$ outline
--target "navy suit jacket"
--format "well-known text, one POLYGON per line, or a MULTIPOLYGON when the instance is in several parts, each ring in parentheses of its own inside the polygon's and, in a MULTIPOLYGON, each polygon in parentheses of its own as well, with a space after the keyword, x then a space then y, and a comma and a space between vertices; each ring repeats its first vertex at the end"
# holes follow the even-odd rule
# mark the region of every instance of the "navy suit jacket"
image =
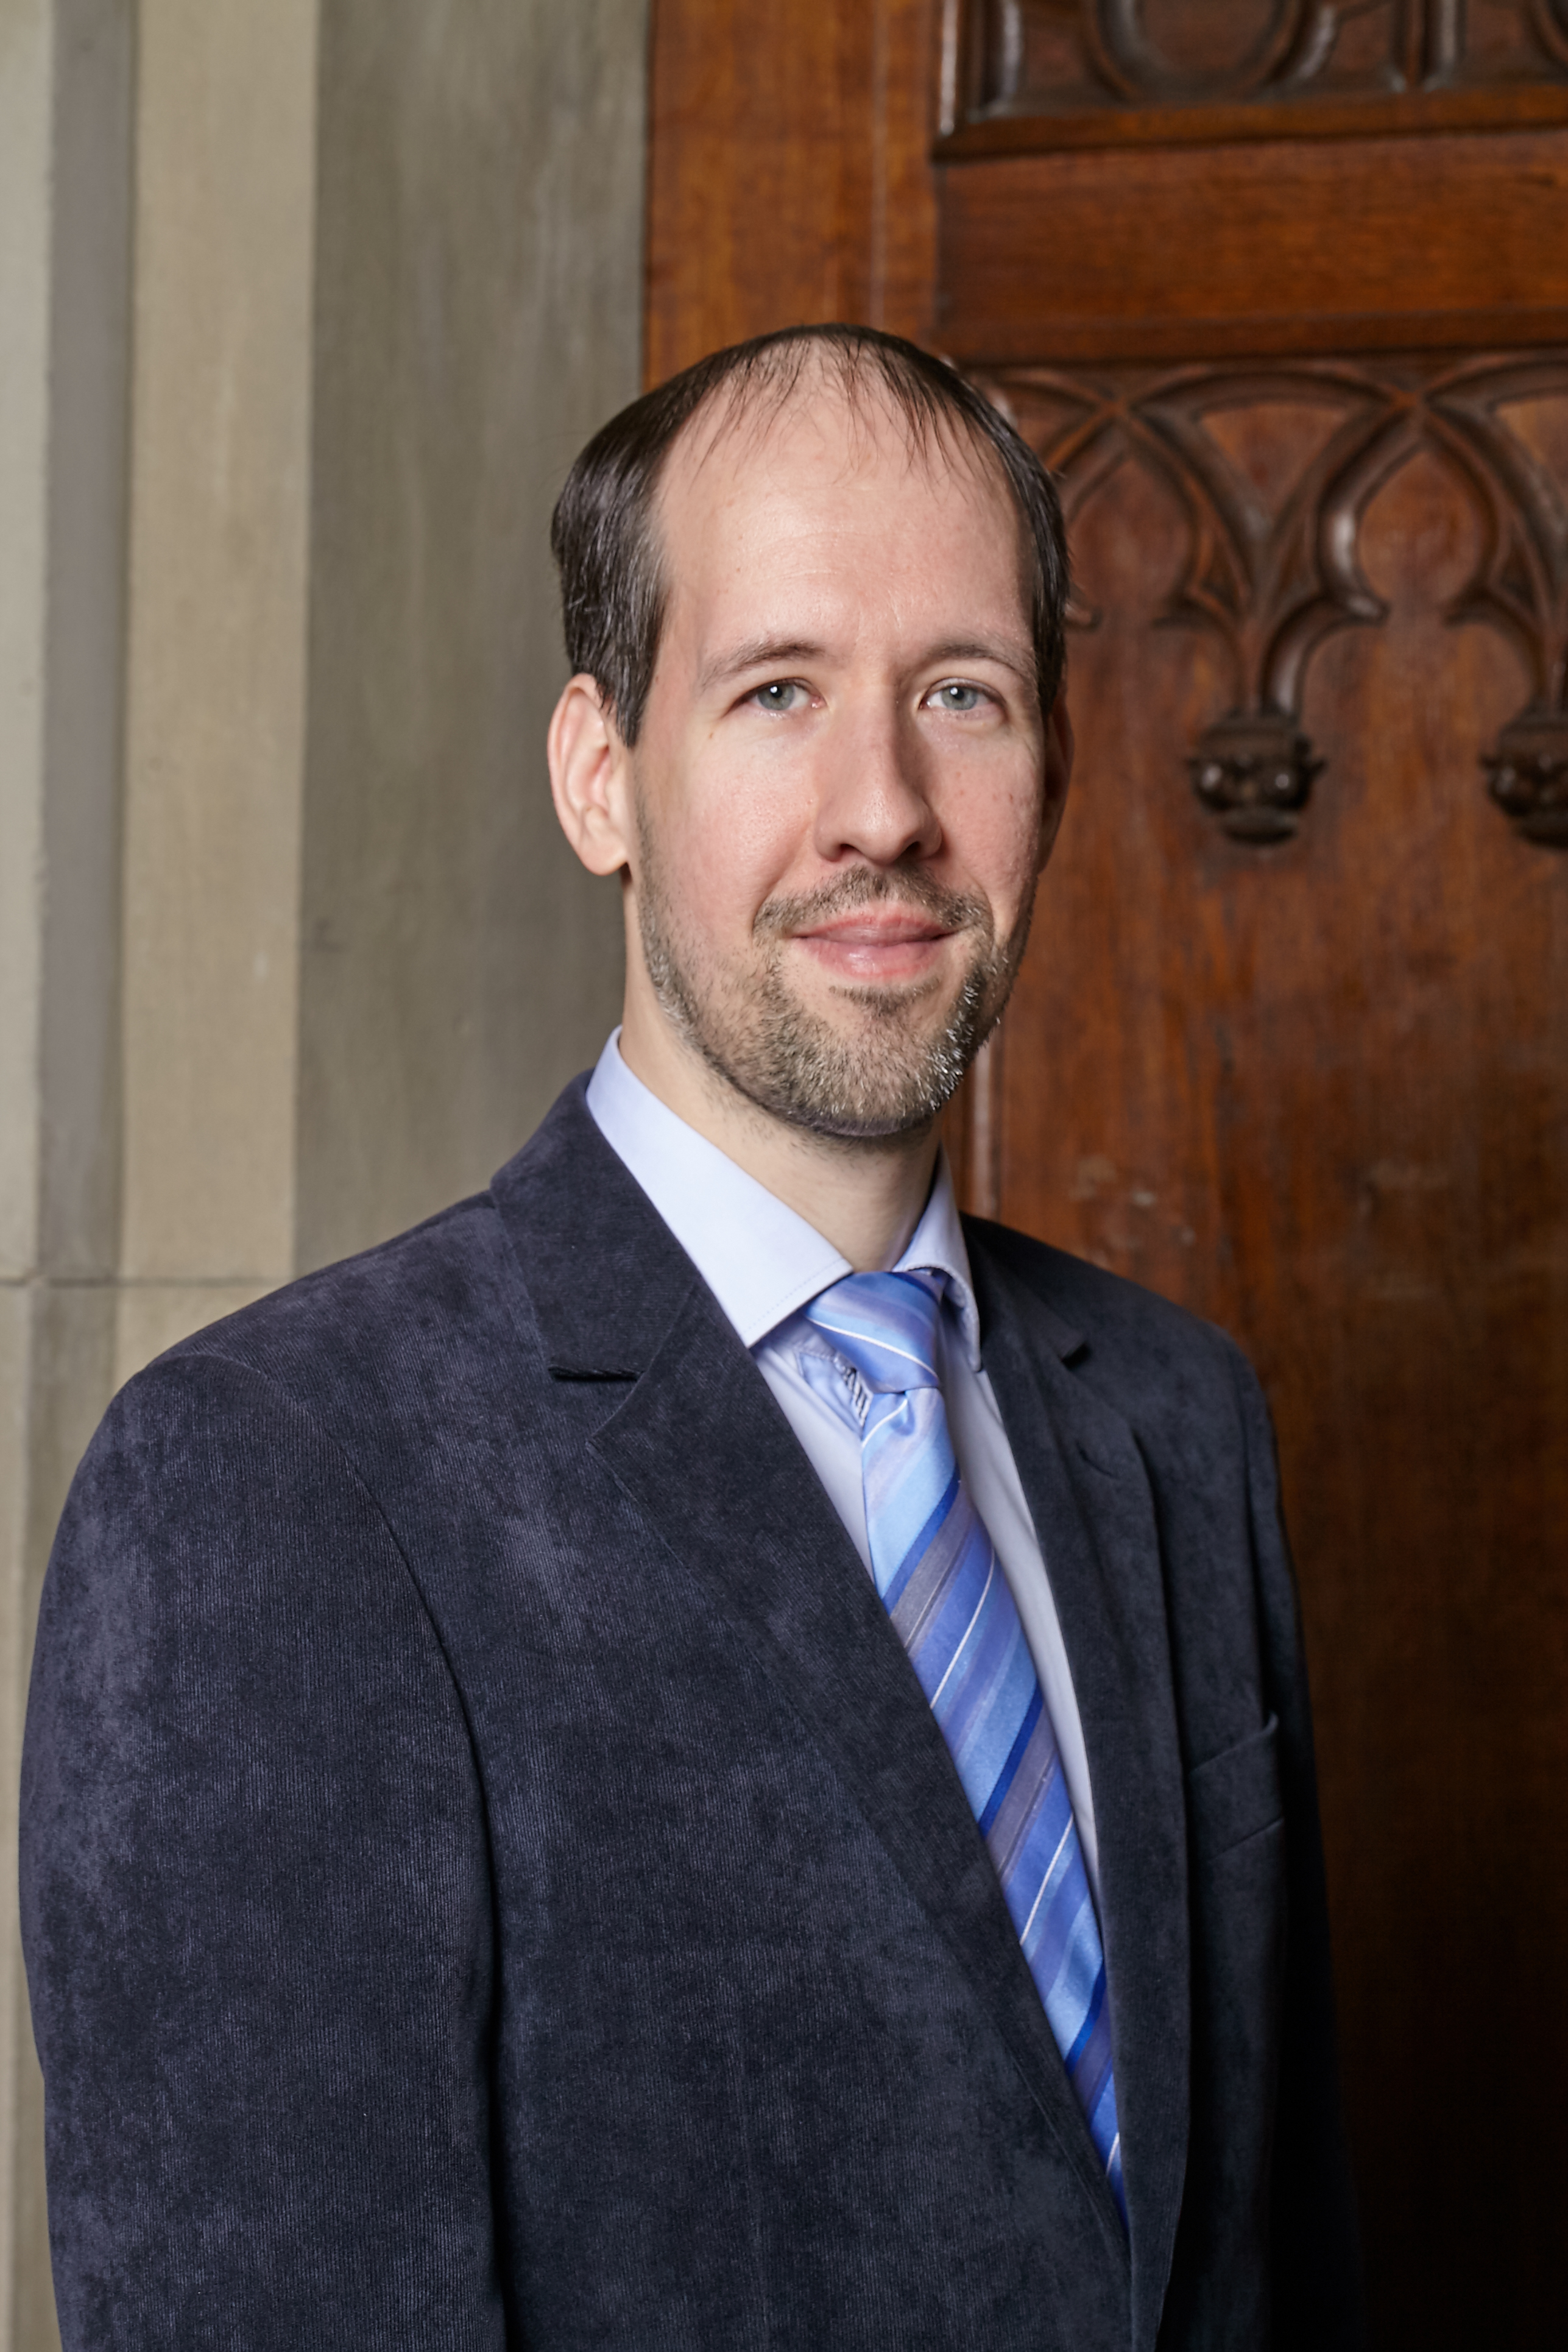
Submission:
POLYGON ((579 1082, 488 1192, 377 1250, 301 1281, 174 1349, 121 1392, 79 1474, 46 1582, 28 1719, 23 1808, 24 1937, 47 2104, 50 2223, 64 2345, 86 2347, 671 2347, 1098 2352, 1349 2346, 1359 2339, 1350 2210, 1337 2111, 1324 1906, 1306 1693, 1265 1407, 1226 1339, 1139 1288, 994 1225, 968 1225, 986 1361, 1047 1561, 1080 1706, 1094 1789, 1131 2241, 1123 2233, 949 1755, 874 1590, 769 1391, 709 1290, 590 1118, 579 1082))

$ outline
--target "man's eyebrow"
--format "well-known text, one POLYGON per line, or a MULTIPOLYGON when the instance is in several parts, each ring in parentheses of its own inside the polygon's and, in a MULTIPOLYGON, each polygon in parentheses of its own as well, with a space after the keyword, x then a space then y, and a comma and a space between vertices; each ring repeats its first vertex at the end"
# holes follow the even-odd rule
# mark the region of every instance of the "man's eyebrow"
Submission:
POLYGON ((993 662, 1009 669, 1033 686, 1038 674, 1034 648, 1026 640, 1008 638, 994 639, 957 639, 940 642, 928 650, 926 660, 941 665, 982 661, 993 662))
POLYGON ((703 667, 697 680, 699 693, 755 667, 788 665, 822 658, 825 649, 818 642, 775 635, 764 635, 717 652, 703 667))
MULTIPOLYGON (((697 681, 699 693, 757 667, 781 667, 822 659, 826 649, 819 642, 792 637, 764 635, 719 652, 701 669, 697 681)), ((962 638, 940 641, 925 649, 921 666, 986 661, 1005 667, 1033 686, 1038 670, 1033 648, 1026 640, 962 638)))

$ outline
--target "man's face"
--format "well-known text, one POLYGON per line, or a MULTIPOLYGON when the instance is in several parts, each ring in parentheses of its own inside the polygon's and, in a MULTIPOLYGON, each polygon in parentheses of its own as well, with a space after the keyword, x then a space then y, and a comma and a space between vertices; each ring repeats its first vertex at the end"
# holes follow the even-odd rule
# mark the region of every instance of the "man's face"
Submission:
POLYGON ((818 1132, 851 1137, 896 1134, 925 1125, 948 1097, 1005 1000, 1026 938, 1036 881, 1055 829, 1066 771, 1039 709, 1016 518, 1002 481, 968 451, 911 450, 903 425, 868 398, 859 415, 826 389, 781 410, 689 435, 672 455, 657 515, 669 596, 643 730, 631 757, 636 846, 628 864, 647 987, 712 1066, 764 1109, 818 1132))

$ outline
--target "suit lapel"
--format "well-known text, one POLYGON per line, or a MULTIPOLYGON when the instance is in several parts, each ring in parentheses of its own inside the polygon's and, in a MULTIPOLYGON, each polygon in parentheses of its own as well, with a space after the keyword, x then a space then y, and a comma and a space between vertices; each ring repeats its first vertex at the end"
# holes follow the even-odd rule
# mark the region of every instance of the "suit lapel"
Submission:
POLYGON ((852 1545, 763 1378, 715 1300, 624 1165, 604 1141, 574 1087, 491 1189, 520 1258, 547 1360, 559 1379, 611 1381, 621 1397, 588 1443, 672 1552, 699 1575, 785 1695, 975 1990, 1083 2189, 1114 2259, 1125 2259, 1121 2228, 957 1773, 908 1660, 852 1545))
POLYGON ((901 1645, 853 1547, 769 1391, 705 1286, 697 1286, 641 1382, 591 1444, 674 1552, 701 1575, 803 1719, 896 1867, 971 1980, 1100 2219, 1109 2243, 1120 2246, 1120 2226, 990 1863, 948 1751, 901 1645), (694 1476, 697 1464, 713 1465, 711 1477, 694 1476))
POLYGON ((984 1359, 1038 1535, 1066 1643, 1088 1752, 1099 1841, 1102 1927, 1111 2001, 1118 2108, 1131 2225, 1133 2342, 1147 2352, 1157 2333, 1183 2192, 1188 2134, 1190 2008, 1184 1801, 1157 1528, 1144 1463, 1130 1427, 1064 1363, 1082 1344, 972 1228, 969 1238, 982 1318, 984 1359))

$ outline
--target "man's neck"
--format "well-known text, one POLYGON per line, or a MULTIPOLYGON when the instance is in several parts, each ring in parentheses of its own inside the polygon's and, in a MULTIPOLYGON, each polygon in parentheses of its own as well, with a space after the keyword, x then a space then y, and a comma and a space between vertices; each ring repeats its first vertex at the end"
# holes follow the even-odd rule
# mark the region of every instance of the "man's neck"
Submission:
POLYGON ((853 1140, 824 1137, 761 1108, 720 1074, 665 1019, 628 1002, 620 1038, 620 1052, 632 1073, 669 1108, 819 1232, 857 1271, 879 1270, 893 1265, 917 1227, 929 1196, 940 1144, 935 1122, 912 1135, 853 1140))

